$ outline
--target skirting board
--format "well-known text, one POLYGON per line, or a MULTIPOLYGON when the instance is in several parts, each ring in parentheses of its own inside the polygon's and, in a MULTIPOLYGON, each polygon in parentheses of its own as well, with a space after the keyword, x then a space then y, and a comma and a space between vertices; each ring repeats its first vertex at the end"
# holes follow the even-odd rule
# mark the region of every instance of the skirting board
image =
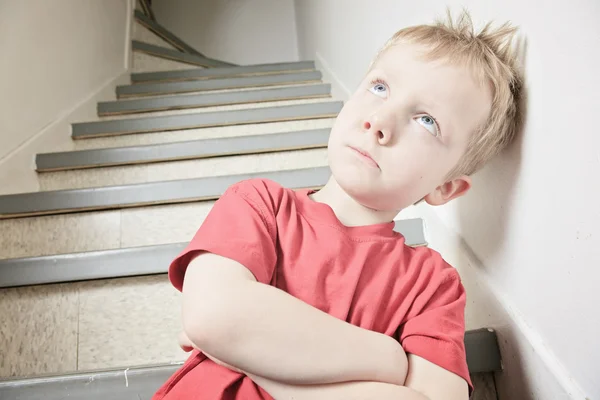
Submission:
MULTIPOLYGON (((137 247, 121 249, 38 257, 0 260, 0 288, 80 281, 98 279, 115 278, 166 273, 170 263, 185 247, 186 243, 171 244, 137 247)), ((423 221, 419 219, 396 220, 395 230, 404 236, 407 245, 414 247, 427 245, 423 230, 423 221)))
POLYGON ((316 130, 297 131, 269 134, 208 139, 116 148, 108 148, 37 154, 36 159, 36 171, 41 172, 137 164, 238 155, 327 147, 330 129, 318 129, 316 130))
POLYGON ((203 112, 175 115, 133 118, 125 119, 77 123, 72 124, 72 139, 82 139, 95 137, 177 130, 233 125, 286 121, 335 117, 342 108, 343 102, 323 102, 274 107, 265 107, 250 109, 203 112))
POLYGON ((230 67, 208 68, 202 68, 181 70, 135 73, 131 74, 131 81, 135 84, 155 82, 182 81, 209 79, 221 77, 246 76, 265 75, 274 74, 289 73, 315 70, 315 61, 301 61, 299 62, 260 64, 230 67))
POLYGON ((252 90, 225 92, 191 94, 174 96, 154 97, 149 97, 127 100, 121 100, 98 103, 97 110, 99 116, 105 116, 184 109, 217 106, 290 100, 330 97, 330 84, 313 84, 276 88, 265 88, 252 90))
POLYGON ((132 50, 153 56, 170 60, 182 63, 210 68, 215 67, 233 66, 234 64, 193 54, 184 53, 177 50, 170 49, 134 40, 132 42, 132 50))
POLYGON ((244 180, 255 178, 261 178, 273 180, 281 185, 292 189, 311 188, 320 188, 326 183, 330 175, 329 167, 312 168, 199 178, 105 187, 51 191, 15 194, 0 196, 0 219, 90 211, 137 207, 150 205, 179 203, 217 199, 231 185, 244 180))
MULTIPOLYGON (((15 400, 60 400, 64 399, 81 400, 150 400, 156 391, 182 366, 178 364, 126 368, 85 373, 77 373, 58 376, 51 376, 0 381, 0 398, 15 400)), ((476 353, 480 359, 489 359, 485 372, 490 373, 501 370, 501 361, 499 357, 496 333, 492 330, 484 329, 466 331, 464 341, 468 360, 476 353)), ((472 370, 472 365, 468 362, 468 366, 471 373, 480 372, 472 370)))
POLYGON ((322 75, 320 71, 302 71, 304 72, 281 73, 277 74, 227 77, 210 79, 187 81, 146 83, 118 86, 116 89, 117 98, 138 97, 146 96, 167 95, 217 90, 247 88, 291 84, 321 83, 322 75))

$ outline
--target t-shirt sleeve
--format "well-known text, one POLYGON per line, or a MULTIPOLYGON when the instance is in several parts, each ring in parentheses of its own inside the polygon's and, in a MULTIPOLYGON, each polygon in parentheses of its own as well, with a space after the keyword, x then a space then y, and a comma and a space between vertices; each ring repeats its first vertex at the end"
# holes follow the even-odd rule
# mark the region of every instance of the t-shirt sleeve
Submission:
POLYGON ((271 195, 262 182, 243 181, 228 188, 215 203, 209 213, 189 244, 171 263, 169 269, 169 278, 174 287, 181 291, 185 272, 190 261, 200 252, 204 251, 219 255, 236 261, 248 268, 259 282, 268 284, 271 280, 276 264, 276 228, 275 211, 271 195))
POLYGON ((466 303, 466 293, 459 276, 455 270, 450 271, 446 270, 440 284, 430 287, 431 291, 423 303, 423 309, 414 317, 409 319, 400 327, 399 338, 405 352, 419 356, 465 379, 472 392, 472 385, 466 361, 466 354, 464 342, 465 324, 464 314, 466 303))

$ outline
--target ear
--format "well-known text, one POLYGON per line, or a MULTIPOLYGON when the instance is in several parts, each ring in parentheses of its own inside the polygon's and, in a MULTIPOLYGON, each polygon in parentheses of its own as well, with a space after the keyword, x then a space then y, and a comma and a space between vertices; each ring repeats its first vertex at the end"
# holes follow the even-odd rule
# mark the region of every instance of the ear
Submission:
POLYGON ((429 204, 435 206, 439 206, 445 204, 454 199, 466 194, 471 187, 472 184, 470 176, 463 175, 445 183, 439 186, 431 193, 425 196, 424 200, 429 204))

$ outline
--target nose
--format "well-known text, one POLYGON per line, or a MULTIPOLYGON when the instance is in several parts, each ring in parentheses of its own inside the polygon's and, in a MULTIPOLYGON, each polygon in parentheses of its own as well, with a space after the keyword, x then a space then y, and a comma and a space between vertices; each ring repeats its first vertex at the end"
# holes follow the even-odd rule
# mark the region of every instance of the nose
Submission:
POLYGON ((380 145, 386 145, 390 143, 393 138, 394 122, 394 117, 392 112, 383 110, 372 114, 363 122, 363 128, 365 132, 374 136, 380 145))

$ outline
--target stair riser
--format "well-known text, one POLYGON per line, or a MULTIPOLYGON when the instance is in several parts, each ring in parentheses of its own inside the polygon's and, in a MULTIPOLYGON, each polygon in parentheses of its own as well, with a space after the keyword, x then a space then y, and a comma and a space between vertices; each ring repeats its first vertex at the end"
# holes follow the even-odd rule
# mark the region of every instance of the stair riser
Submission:
POLYGON ((274 133, 327 128, 332 128, 335 118, 326 118, 324 119, 312 119, 300 121, 289 121, 264 124, 259 123, 255 124, 226 126, 220 127, 201 128, 185 130, 176 130, 164 132, 159 132, 143 134, 96 138, 74 141, 72 150, 99 149, 132 146, 147 145, 206 139, 238 137, 244 136, 268 134, 274 133))
POLYGON ((131 77, 133 84, 167 82, 174 82, 200 80, 207 79, 216 79, 226 77, 258 76, 265 75, 274 75, 286 73, 293 73, 315 71, 315 66, 314 62, 303 61, 303 62, 255 65, 225 68, 200 68, 183 71, 170 71, 150 73, 134 73, 131 77))
MULTIPOLYGON (((116 115, 100 116, 95 120, 102 121, 125 120, 146 117, 156 117, 176 115, 195 114, 216 112, 225 111, 232 111, 255 110, 266 108, 283 106, 300 105, 318 103, 327 103, 332 101, 330 95, 326 94, 317 96, 307 96, 307 98, 282 99, 275 101, 270 101, 232 104, 214 105, 203 107, 197 107, 174 109, 160 111, 140 112, 116 115)), ((88 122, 92 122, 91 118, 88 122)))
POLYGON ((177 110, 193 108, 206 108, 218 106, 237 105, 245 104, 249 106, 253 103, 275 103, 281 101, 304 100, 331 97, 330 90, 330 85, 323 84, 319 85, 301 85, 261 90, 238 91, 204 94, 172 96, 163 96, 131 100, 124 100, 98 103, 98 116, 109 116, 138 113, 149 113, 158 111, 177 110))
POLYGON ((179 293, 169 284, 165 275, 152 276, 6 289, 0 289, 0 312, 3 317, 3 333, 0 337, 0 347, 3 357, 0 366, 0 376, 25 376, 86 370, 183 361, 187 355, 177 346, 177 334, 181 328, 179 293))
POLYGON ((224 89, 255 88, 297 84, 303 84, 320 83, 322 76, 319 71, 309 71, 307 72, 299 72, 279 74, 235 77, 222 77, 210 79, 180 82, 164 82, 141 84, 118 86, 116 90, 117 98, 126 98, 152 96, 177 93, 180 94, 194 92, 211 91, 224 89))
POLYGON ((323 166, 327 166, 327 149, 320 149, 298 150, 279 152, 218 157, 180 161, 175 161, 127 166, 97 168, 43 173, 39 175, 40 189, 44 191, 68 189, 98 187, 164 181, 169 180, 231 175, 247 173, 287 170, 323 166))
POLYGON ((141 117, 113 120, 79 123, 72 124, 72 138, 77 139, 84 139, 98 137, 114 136, 162 131, 190 129, 208 127, 251 124, 326 118, 334 118, 342 108, 342 102, 307 102, 309 103, 274 107, 261 107, 238 110, 230 110, 210 112, 186 113, 156 117, 141 117))
POLYGON ((103 149, 37 154, 36 159, 37 172, 64 171, 68 170, 149 163, 239 155, 318 148, 326 147, 328 142, 330 130, 325 128, 320 130, 300 131, 236 137, 232 138, 220 138, 168 143, 157 145, 129 147, 125 147, 114 149, 103 149))
POLYGON ((143 53, 137 52, 133 52, 133 60, 132 73, 147 73, 161 71, 185 70, 196 69, 199 67, 188 64, 159 58, 143 53))

